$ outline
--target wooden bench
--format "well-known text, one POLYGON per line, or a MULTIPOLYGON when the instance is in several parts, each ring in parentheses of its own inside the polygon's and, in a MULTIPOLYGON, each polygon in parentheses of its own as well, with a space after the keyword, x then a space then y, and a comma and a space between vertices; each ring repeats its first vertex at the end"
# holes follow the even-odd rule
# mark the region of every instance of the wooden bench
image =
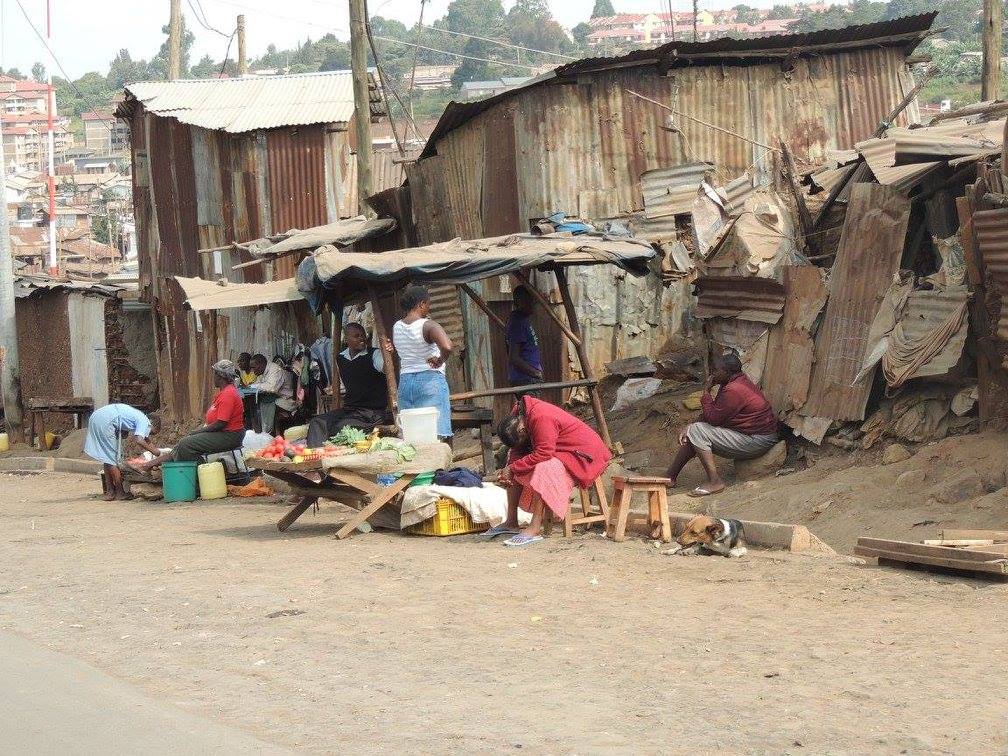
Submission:
POLYGON ((657 477, 613 477, 614 494, 609 513, 608 534, 611 539, 617 542, 624 541, 626 527, 628 523, 630 506, 634 494, 639 492, 648 495, 648 517, 642 521, 657 531, 661 540, 666 543, 670 542, 672 536, 666 487, 672 482, 667 478, 657 477))
POLYGON ((89 397, 54 398, 47 397, 29 398, 26 405, 30 419, 30 430, 29 439, 33 442, 37 437, 39 441, 39 448, 45 448, 45 417, 46 413, 59 414, 72 414, 75 419, 75 427, 80 428, 86 427, 89 418, 94 409, 93 399, 89 397))

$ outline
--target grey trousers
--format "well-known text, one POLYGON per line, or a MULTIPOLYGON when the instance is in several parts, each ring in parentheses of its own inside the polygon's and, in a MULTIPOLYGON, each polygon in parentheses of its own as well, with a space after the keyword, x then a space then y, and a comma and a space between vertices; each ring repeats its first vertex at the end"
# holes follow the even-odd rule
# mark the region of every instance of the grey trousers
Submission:
POLYGON ((745 460, 761 456, 771 449, 779 440, 777 434, 761 435, 749 435, 732 429, 710 425, 704 422, 696 422, 687 426, 686 433, 688 439, 695 449, 702 451, 710 451, 720 457, 745 460))

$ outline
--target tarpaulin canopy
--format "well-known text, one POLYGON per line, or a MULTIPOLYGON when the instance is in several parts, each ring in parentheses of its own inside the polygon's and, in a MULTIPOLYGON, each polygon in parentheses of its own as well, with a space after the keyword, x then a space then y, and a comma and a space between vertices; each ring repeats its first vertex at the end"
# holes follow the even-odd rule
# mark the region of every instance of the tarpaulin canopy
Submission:
POLYGON ((186 298, 186 303, 193 311, 201 311, 273 304, 303 299, 304 295, 299 290, 293 278, 266 283, 229 283, 225 281, 210 281, 198 278, 188 278, 175 276, 175 279, 182 288, 186 298))
POLYGON ((508 236, 466 241, 461 239, 420 247, 369 254, 321 250, 314 256, 303 260, 298 270, 298 285, 308 298, 319 297, 326 290, 340 297, 356 294, 370 285, 395 286, 410 281, 416 283, 460 284, 532 268, 550 269, 557 266, 613 264, 637 276, 647 274, 648 262, 657 255, 651 243, 628 237, 612 237, 600 234, 560 234, 542 235, 517 234, 508 236))

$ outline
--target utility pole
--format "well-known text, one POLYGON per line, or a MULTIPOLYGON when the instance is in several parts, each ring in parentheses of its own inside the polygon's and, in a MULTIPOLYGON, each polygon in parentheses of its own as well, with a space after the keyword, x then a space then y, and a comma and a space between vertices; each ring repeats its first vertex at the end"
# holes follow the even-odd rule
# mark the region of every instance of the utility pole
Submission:
MULTIPOLYGON (((55 171, 55 148, 54 125, 55 98, 52 80, 52 73, 55 63, 54 55, 50 54, 49 64, 47 68, 47 135, 48 157, 47 165, 48 211, 49 215, 48 230, 48 252, 49 274, 53 277, 58 276, 58 264, 56 236, 55 171)), ((51 0, 46 1, 46 44, 50 51, 52 50, 51 0)))
POLYGON ((237 30, 238 52, 238 76, 244 76, 248 74, 248 67, 246 53, 246 38, 245 15, 237 15, 237 30))
POLYGON ((168 81, 179 79, 181 75, 182 41, 182 21, 180 0, 170 0, 169 40, 168 81))
POLYGON ((698 42, 698 0, 693 0, 693 12, 692 16, 693 38, 693 42, 696 43, 698 42))
POLYGON ((358 174, 357 183, 359 208, 366 208, 365 201, 373 192, 372 167, 372 135, 371 131, 369 79, 367 64, 367 47, 368 43, 366 25, 368 21, 365 0, 349 0, 351 63, 355 109, 354 117, 358 174))
POLYGON ((18 380, 18 356, 14 290, 13 259, 9 233, 9 218, 6 207, 6 186, 7 168, 5 160, 2 130, 3 124, 0 118, 0 197, 4 197, 4 205, 0 214, 0 391, 3 401, 6 429, 12 438, 20 437, 21 421, 18 380))
POLYGON ((1002 32, 1004 5, 1003 0, 983 0, 983 16, 982 39, 983 63, 981 99, 985 101, 1000 99, 1001 79, 1002 32))

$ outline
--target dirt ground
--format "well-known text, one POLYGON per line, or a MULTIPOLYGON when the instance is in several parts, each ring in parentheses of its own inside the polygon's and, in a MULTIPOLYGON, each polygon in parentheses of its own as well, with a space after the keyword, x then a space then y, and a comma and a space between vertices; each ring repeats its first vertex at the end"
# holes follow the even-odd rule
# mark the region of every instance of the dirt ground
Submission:
MULTIPOLYGON (((519 552, 467 538, 435 539, 377 532, 334 541, 339 513, 332 505, 304 516, 284 535, 273 526, 285 509, 276 499, 185 503, 101 502, 94 477, 0 475, 0 628, 85 661, 164 702, 284 746, 311 752, 524 752, 929 753, 994 752, 1005 748, 1006 585, 869 566, 849 557, 753 552, 741 559, 663 556, 644 539, 612 544, 596 534, 549 541, 519 552)), ((1006 522, 1004 498, 927 507, 924 490, 968 464, 1004 486, 1004 435, 934 446, 892 467, 817 465, 802 473, 736 487, 720 499, 724 511, 805 520, 819 503, 834 501, 810 526, 844 552, 853 532, 869 524, 873 535, 924 537, 939 525, 912 527, 921 518, 981 526, 1006 522), (894 494, 893 479, 915 465, 927 468, 922 490, 894 494)))

